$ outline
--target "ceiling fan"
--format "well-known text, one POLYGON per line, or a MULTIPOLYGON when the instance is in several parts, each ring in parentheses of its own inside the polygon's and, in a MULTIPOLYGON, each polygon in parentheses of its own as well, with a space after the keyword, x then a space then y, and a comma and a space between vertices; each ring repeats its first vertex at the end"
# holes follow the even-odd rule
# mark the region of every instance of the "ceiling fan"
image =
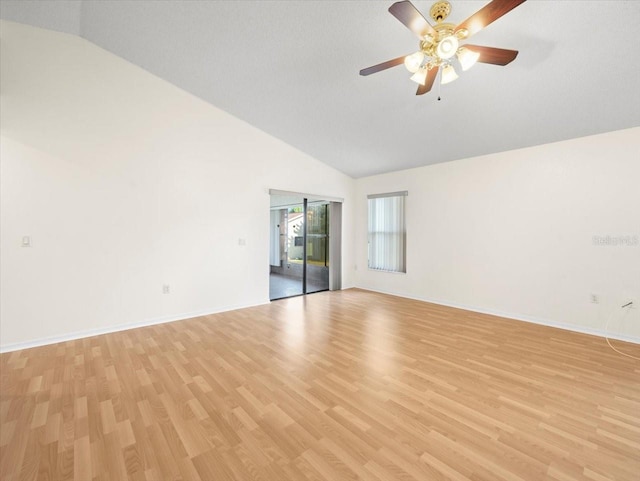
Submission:
POLYGON ((444 22, 451 12, 451 4, 447 1, 438 1, 431 6, 430 15, 436 25, 431 25, 409 0, 395 2, 389 9, 390 13, 420 38, 418 51, 409 55, 396 58, 361 70, 359 75, 366 76, 402 64, 412 73, 411 79, 419 84, 416 95, 422 95, 430 91, 440 71, 440 84, 447 84, 458 78, 453 62, 455 58, 464 72, 478 62, 504 66, 516 58, 518 51, 462 43, 475 34, 522 3, 527 0, 493 0, 457 26, 453 24, 444 22))

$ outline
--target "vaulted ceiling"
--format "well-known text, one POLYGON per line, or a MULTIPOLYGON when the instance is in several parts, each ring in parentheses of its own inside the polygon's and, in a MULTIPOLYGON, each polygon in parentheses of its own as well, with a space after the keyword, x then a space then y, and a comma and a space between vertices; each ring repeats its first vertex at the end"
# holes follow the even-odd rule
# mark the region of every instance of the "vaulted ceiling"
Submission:
MULTIPOLYGON (((476 35, 472 43, 519 50, 519 57, 507 67, 478 64, 454 82, 438 89, 423 96, 415 96, 416 85, 402 66, 367 77, 358 76, 359 69, 418 50, 415 36, 386 11, 393 1, 312 1, 159 1, 145 0, 57 1, 1 0, 0 13, 2 18, 81 36, 351 176, 358 177, 525 147, 640 125, 640 45, 636 30, 640 22, 640 1, 557 1, 529 0, 476 35)), ((452 0, 451 22, 459 23, 488 2, 452 0)), ((432 2, 417 0, 412 2, 427 16, 432 2)))

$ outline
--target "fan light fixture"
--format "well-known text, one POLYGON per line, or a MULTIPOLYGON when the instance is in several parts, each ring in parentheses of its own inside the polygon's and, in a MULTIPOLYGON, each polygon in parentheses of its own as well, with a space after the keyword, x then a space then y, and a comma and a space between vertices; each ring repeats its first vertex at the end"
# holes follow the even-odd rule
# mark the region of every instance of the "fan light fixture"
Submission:
POLYGON ((400 0, 391 5, 389 12, 420 38, 418 51, 406 56, 396 58, 361 70, 360 75, 366 76, 404 63, 405 67, 412 75, 411 80, 420 84, 415 95, 422 95, 430 91, 435 80, 440 76, 440 84, 448 84, 459 77, 454 66, 457 62, 462 71, 468 71, 476 62, 504 66, 516 59, 519 51, 475 45, 462 44, 479 31, 526 1, 527 0, 491 0, 482 8, 458 25, 445 22, 451 11, 451 4, 445 0, 436 1, 432 6, 429 13, 435 24, 431 24, 409 0, 400 0))
POLYGON ((457 50, 457 57, 459 61, 463 71, 468 71, 478 60, 481 55, 477 52, 472 51, 464 47, 457 50))
POLYGON ((455 36, 451 35, 441 40, 437 45, 436 50, 437 56, 441 59, 448 59, 452 57, 456 53, 459 44, 458 40, 455 36))
POLYGON ((413 74, 410 79, 425 87, 429 70, 433 68, 442 69, 441 84, 446 84, 456 80, 458 76, 451 62, 456 57, 463 71, 470 69, 479 59, 480 54, 460 45, 460 41, 468 35, 465 29, 456 31, 454 25, 443 22, 451 11, 450 3, 441 0, 433 5, 431 11, 431 16, 436 23, 432 34, 425 35, 420 43, 420 50, 404 57, 404 64, 408 71, 413 74), (426 64, 430 68, 425 68, 426 64))
POLYGON ((447 84, 451 82, 452 82, 458 78, 458 76, 454 68, 451 64, 447 64, 443 69, 442 74, 441 84, 447 84))
POLYGON ((425 58, 425 54, 421 51, 419 51, 405 57, 404 62, 405 66, 410 73, 415 73, 419 70, 422 65, 425 58))
POLYGON ((427 74, 428 73, 427 68, 421 68, 415 72, 414 75, 412 75, 410 79, 415 82, 421 85, 425 85, 427 74))

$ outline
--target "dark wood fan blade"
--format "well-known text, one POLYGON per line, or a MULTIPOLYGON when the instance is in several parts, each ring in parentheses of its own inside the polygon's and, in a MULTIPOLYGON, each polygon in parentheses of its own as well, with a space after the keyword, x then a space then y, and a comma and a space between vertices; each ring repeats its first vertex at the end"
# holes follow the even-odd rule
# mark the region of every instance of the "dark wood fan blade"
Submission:
POLYGON ((515 50, 512 50, 467 44, 463 46, 472 51, 479 53, 478 63, 479 62, 503 66, 508 64, 516 58, 519 52, 515 50))
POLYGON ((455 29, 456 32, 462 29, 466 29, 468 32, 468 38, 521 4, 527 0, 493 0, 459 25, 455 29))
POLYGON ((359 74, 362 76, 366 76, 404 63, 404 60, 406 56, 402 56, 373 66, 360 70, 359 74))
POLYGON ((413 32, 421 39, 426 35, 429 34, 435 37, 436 36, 436 32, 423 16, 410 1, 406 0, 404 1, 396 2, 389 8, 389 12, 413 32))
POLYGON ((438 72, 439 67, 435 67, 429 70, 426 78, 425 85, 419 85, 415 95, 422 95, 430 91, 432 87, 438 72))

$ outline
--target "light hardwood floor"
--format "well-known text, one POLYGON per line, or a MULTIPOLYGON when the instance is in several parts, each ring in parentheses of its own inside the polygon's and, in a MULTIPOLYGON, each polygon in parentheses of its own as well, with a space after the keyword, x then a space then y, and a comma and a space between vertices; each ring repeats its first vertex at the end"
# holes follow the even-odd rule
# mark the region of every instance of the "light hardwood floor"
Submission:
MULTIPOLYGON (((262 306, 5 354, 1 355, 1 480, 149 480, 448 480, 640 480, 640 362, 616 354, 600 338, 359 290, 348 290, 289 299, 262 306)), ((640 357, 640 346, 615 342, 616 347, 640 357)))

